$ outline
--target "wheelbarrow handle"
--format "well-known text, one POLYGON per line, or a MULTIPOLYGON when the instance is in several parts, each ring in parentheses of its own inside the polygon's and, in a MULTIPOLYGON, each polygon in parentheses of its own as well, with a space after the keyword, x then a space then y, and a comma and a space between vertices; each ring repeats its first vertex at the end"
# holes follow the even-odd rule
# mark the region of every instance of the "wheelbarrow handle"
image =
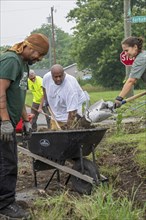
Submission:
POLYGON ((141 93, 140 93, 128 98, 124 100, 122 100, 122 104, 124 104, 138 98, 143 96, 146 95, 146 91, 141 93))

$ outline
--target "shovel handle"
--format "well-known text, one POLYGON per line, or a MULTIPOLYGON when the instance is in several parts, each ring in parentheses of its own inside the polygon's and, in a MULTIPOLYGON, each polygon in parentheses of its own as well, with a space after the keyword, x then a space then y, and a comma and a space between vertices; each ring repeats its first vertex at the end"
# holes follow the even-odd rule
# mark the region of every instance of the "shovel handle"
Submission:
POLYGON ((124 104, 138 98, 143 96, 146 95, 146 91, 141 93, 140 93, 126 99, 122 101, 122 104, 124 104))
POLYGON ((41 114, 49 118, 50 118, 52 117, 47 114, 43 112, 40 112, 35 108, 27 104, 25 104, 26 106, 39 113, 40 114, 41 114))
POLYGON ((52 121, 53 119, 55 123, 58 129, 58 130, 62 130, 60 126, 55 118, 54 114, 49 106, 48 105, 48 109, 51 115, 52 121))
POLYGON ((35 108, 27 104, 25 104, 26 106, 41 114, 49 118, 50 120, 50 118, 55 121, 56 127, 57 125, 58 130, 62 130, 57 121, 55 118, 55 117, 50 107, 48 105, 48 109, 51 114, 51 116, 50 116, 47 114, 43 112, 40 112, 35 108))

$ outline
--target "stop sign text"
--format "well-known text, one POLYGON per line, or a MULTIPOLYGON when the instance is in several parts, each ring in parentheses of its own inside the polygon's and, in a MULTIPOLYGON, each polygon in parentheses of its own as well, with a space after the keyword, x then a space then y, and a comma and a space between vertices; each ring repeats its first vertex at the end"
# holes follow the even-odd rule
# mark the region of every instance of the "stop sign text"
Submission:
POLYGON ((123 64, 127 66, 131 66, 133 63, 135 58, 129 58, 126 54, 124 50, 120 55, 120 60, 123 64))

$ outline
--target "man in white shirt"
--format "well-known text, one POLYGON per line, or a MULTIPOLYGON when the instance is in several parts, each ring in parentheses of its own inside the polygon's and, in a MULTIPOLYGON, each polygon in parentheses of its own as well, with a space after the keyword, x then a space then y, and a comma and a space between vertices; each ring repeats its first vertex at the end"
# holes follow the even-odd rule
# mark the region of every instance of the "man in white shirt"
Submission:
MULTIPOLYGON (((74 77, 64 72, 64 70, 62 66, 58 64, 56 64, 52 66, 51 71, 44 75, 43 80, 43 88, 44 94, 48 102, 50 110, 52 111, 53 115, 53 116, 61 128, 62 127, 71 128, 74 120, 77 114, 81 114, 82 110, 82 105, 87 99, 87 98, 84 92, 77 81, 74 77)), ((51 124, 52 124, 51 128, 54 130, 56 129, 55 122, 54 124, 53 119, 51 124)))

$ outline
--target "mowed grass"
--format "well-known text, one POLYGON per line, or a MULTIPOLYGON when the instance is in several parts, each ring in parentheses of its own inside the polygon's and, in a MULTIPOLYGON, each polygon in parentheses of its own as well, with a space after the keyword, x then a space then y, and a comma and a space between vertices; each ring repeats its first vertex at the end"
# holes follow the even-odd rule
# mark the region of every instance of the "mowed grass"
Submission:
MULTIPOLYGON (((91 102, 93 104, 95 102, 103 99, 105 101, 110 101, 114 102, 115 98, 119 95, 120 91, 98 91, 96 92, 91 92, 89 93, 91 102)), ((138 94, 142 92, 144 92, 144 90, 135 90, 134 93, 134 95, 138 94)), ((146 100, 146 95, 142 97, 144 98, 142 99, 146 100)), ((136 99, 138 100, 141 98, 136 99)))
POLYGON ((100 92, 102 91, 98 92, 98 91, 96 92, 91 92, 89 93, 90 97, 91 104, 92 104, 98 101, 103 99, 105 101, 110 101, 114 102, 114 101, 116 97, 117 95, 118 97, 119 91, 104 91, 100 92))
MULTIPOLYGON (((121 91, 97 91, 99 90, 95 91, 90 91, 90 93, 86 87, 86 91, 89 93, 91 104, 95 103, 95 102, 103 99, 105 101, 110 101, 114 102, 114 101, 117 95, 118 96, 120 92, 121 91)), ((31 104, 32 102, 32 93, 29 91, 27 91, 26 102, 27 104, 31 104)), ((140 93, 145 91, 143 90, 135 90, 134 93, 134 95, 140 93)), ((146 99, 146 94, 144 97, 145 101, 146 99)))
POLYGON ((27 93, 25 103, 26 104, 31 106, 33 98, 33 95, 32 94, 28 89, 27 93))

